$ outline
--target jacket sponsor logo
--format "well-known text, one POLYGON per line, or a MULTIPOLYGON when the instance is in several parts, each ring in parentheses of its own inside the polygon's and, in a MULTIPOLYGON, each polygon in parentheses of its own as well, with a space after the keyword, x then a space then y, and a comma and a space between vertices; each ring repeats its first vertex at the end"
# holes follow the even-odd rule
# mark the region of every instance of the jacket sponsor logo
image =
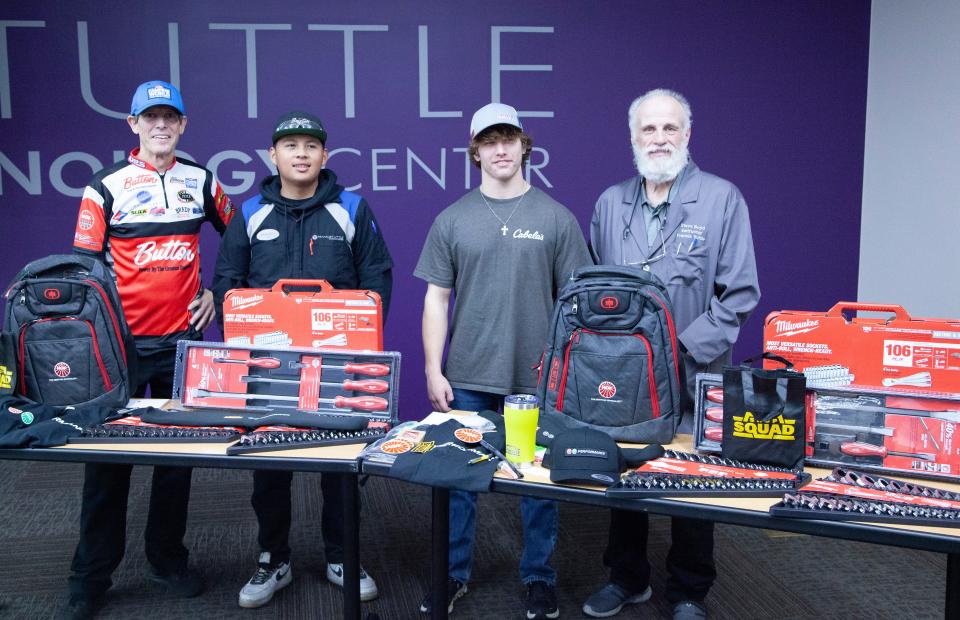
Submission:
POLYGON ((0 389, 11 389, 13 381, 13 372, 3 365, 0 365, 0 389))
POLYGON ((198 187, 198 183, 197 179, 192 178, 188 178, 186 179, 185 180, 185 184, 187 188, 195 189, 198 187))
POLYGON ((263 241, 268 241, 272 240, 277 239, 280 235, 279 231, 275 229, 263 229, 258 232, 256 236, 257 239, 263 241))
POLYGON ((310 238, 313 240, 317 240, 321 239, 338 242, 342 242, 345 241, 345 237, 342 235, 319 235, 315 234, 310 238))
POLYGON ((177 199, 181 202, 189 203, 194 201, 193 195, 189 192, 185 190, 180 190, 177 194, 177 199))
POLYGON ((186 180, 175 176, 171 176, 167 181, 171 184, 177 184, 184 185, 186 180))
POLYGON ((60 362, 56 363, 53 369, 54 373, 57 376, 61 378, 65 378, 69 376, 71 372, 70 366, 65 362, 60 362))
POLYGON ((784 320, 776 320, 775 323, 776 336, 791 336, 809 332, 819 327, 819 320, 804 320, 799 322, 784 320))
POLYGON ((769 421, 757 421, 752 412, 746 411, 743 416, 734 416, 734 427, 733 436, 752 439, 763 439, 793 441, 796 437, 796 420, 786 420, 782 414, 769 421))
POLYGON ((28 425, 32 424, 35 419, 34 413, 26 411, 21 414, 20 418, 23 424, 28 425))
POLYGON ((619 305, 619 299, 614 296, 606 296, 601 298, 600 303, 601 308, 608 310, 612 310, 616 309, 619 305))
POLYGON ((149 210, 150 215, 164 215, 167 209, 162 205, 157 205, 149 210))
POLYGON ((158 245, 156 241, 151 241, 138 245, 136 254, 133 263, 138 266, 143 266, 155 261, 177 261, 192 262, 196 256, 195 252, 191 249, 189 242, 174 241, 172 240, 158 245))
POLYGON ((239 295, 231 296, 230 299, 231 308, 235 310, 248 308, 256 305, 260 303, 264 300, 264 296, 260 294, 256 294, 251 296, 243 296, 239 295))
POLYGON ((609 484, 615 482, 611 476, 605 474, 595 473, 590 474, 590 478, 609 484))
POLYGON ((545 236, 537 231, 530 232, 529 230, 523 231, 519 229, 515 229, 513 233, 512 237, 516 239, 529 239, 543 241, 545 236))
POLYGON ((61 298, 61 291, 56 288, 48 288, 43 290, 43 295, 44 299, 51 301, 55 301, 61 298))
MULTIPOLYGON (((156 182, 156 177, 151 174, 141 174, 136 176, 126 177, 123 186, 124 190, 128 190, 134 187, 147 184, 152 184, 156 182)), ((135 160, 131 160, 131 163, 135 163, 143 167, 142 163, 135 160)))
POLYGON ((607 399, 611 398, 616 394, 617 390, 615 384, 609 381, 604 381, 599 384, 598 388, 598 392, 602 397, 607 399))
POLYGON ((82 210, 79 215, 78 222, 78 227, 82 230, 86 231, 91 229, 94 225, 94 216, 90 211, 86 210, 82 210))
POLYGON ((141 190, 143 191, 138 192, 136 196, 137 200, 142 204, 145 204, 151 200, 152 194, 145 190, 141 190))

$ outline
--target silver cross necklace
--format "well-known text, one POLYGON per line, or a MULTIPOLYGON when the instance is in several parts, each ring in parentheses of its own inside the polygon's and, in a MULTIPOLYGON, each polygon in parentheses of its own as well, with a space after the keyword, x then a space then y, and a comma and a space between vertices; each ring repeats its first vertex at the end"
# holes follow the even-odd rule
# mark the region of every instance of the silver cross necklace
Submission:
POLYGON ((527 192, 530 188, 530 186, 525 184, 525 188, 513 208, 506 220, 502 219, 494 210, 486 198, 482 191, 478 191, 483 201, 494 216, 502 225, 500 229, 502 236, 506 236, 508 229, 507 224, 516 212, 523 201, 527 192))

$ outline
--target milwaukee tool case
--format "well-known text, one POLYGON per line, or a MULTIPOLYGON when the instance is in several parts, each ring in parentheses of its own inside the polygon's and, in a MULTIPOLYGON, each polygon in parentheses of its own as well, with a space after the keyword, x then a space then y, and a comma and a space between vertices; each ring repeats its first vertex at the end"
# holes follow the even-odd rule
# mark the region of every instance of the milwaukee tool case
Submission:
POLYGON ((235 289, 227 292, 223 303, 224 323, 224 338, 227 344, 266 346, 289 346, 335 348, 378 351, 383 349, 381 300, 377 292, 362 290, 336 290, 326 280, 304 280, 286 279, 278 281, 271 289, 235 289))
MULTIPOLYGON (((882 388, 889 391, 921 393, 960 393, 960 319, 939 319, 913 318, 899 305, 840 302, 826 312, 786 311, 773 312, 767 317, 764 328, 764 350, 785 357, 806 374, 811 385, 839 387, 845 385, 882 388), (855 316, 857 311, 891 313, 889 317, 869 318, 855 316)), ((774 367, 768 361, 764 367, 774 367)))

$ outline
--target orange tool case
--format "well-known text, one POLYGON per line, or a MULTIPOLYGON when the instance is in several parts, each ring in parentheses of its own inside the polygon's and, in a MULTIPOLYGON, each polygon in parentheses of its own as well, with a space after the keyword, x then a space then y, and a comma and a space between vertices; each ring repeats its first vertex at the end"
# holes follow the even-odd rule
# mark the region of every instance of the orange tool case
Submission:
POLYGON ((383 347, 381 299, 378 293, 365 290, 336 290, 326 280, 308 280, 287 279, 278 281, 271 289, 234 289, 226 293, 223 306, 225 342, 232 345, 318 347, 381 351, 383 347))
MULTIPOLYGON (((772 312, 766 319, 764 327, 764 350, 786 357, 808 376, 808 383, 840 387, 845 385, 881 388, 886 391, 924 393, 960 393, 960 319, 936 319, 912 317, 900 305, 839 302, 826 312, 786 311, 772 312), (857 311, 887 313, 892 316, 877 318, 856 316, 857 311)), ((773 368, 777 365, 766 361, 765 366, 773 368)))

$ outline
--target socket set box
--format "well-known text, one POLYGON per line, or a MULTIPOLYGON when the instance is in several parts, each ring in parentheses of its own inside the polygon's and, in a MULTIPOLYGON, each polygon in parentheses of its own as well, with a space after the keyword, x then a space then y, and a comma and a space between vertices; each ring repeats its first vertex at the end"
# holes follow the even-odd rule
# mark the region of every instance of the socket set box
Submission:
POLYGON ((256 346, 291 346, 381 351, 383 347, 381 299, 378 293, 366 290, 335 290, 326 280, 310 280, 282 279, 269 289, 233 289, 226 293, 223 305, 224 321, 223 330, 226 343, 256 346))
POLYGON ((697 373, 696 380, 694 407, 694 427, 693 431, 694 447, 699 451, 720 454, 722 446, 723 424, 723 375, 713 373, 697 373))
POLYGON ((362 417, 370 422, 394 425, 398 418, 400 353, 227 344, 214 342, 179 341, 177 351, 173 397, 189 410, 233 410, 261 419, 264 426, 282 424, 284 417, 298 418, 306 414, 323 414, 323 420, 331 420, 328 429, 345 430, 352 428, 350 424, 334 424, 339 420, 348 423, 350 418, 362 417))
POLYGON ((908 395, 887 390, 849 388, 814 388, 807 391, 806 400, 807 431, 806 440, 806 464, 821 466, 853 468, 870 471, 895 473, 913 476, 957 480, 960 475, 960 441, 956 438, 960 428, 960 394, 931 396, 925 395, 908 395))
MULTIPOLYGON (((808 376, 808 386, 825 387, 858 386, 913 393, 935 392, 942 393, 960 393, 960 319, 935 319, 912 317, 900 305, 839 302, 826 312, 817 312, 785 310, 768 314, 764 326, 764 350, 785 357, 808 376), (885 313, 890 316, 877 318, 856 316, 857 312, 885 313)), ((765 361, 765 367, 772 368, 777 365, 765 361)))

